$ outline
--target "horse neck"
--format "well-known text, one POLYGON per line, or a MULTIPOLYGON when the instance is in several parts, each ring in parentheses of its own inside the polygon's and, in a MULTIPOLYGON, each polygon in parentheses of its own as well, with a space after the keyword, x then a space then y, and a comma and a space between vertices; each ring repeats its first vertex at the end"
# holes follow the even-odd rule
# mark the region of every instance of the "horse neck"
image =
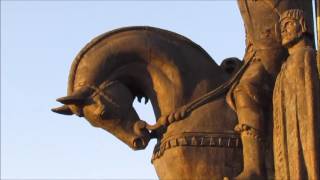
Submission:
POLYGON ((178 108, 208 92, 214 88, 219 84, 221 84, 221 78, 214 78, 215 69, 207 69, 203 67, 200 71, 187 71, 183 68, 178 68, 175 64, 163 63, 151 61, 151 63, 140 62, 132 63, 123 67, 115 74, 116 78, 114 79, 119 79, 125 83, 133 93, 135 95, 142 93, 140 95, 148 97, 151 102, 157 119, 161 116, 169 114, 178 108))

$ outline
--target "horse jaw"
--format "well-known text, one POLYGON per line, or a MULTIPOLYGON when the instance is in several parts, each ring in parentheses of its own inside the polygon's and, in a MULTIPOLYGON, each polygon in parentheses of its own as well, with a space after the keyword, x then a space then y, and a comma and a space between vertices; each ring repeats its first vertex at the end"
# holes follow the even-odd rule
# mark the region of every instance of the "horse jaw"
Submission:
POLYGON ((141 129, 141 131, 136 131, 135 129, 136 123, 140 121, 140 120, 134 108, 132 107, 133 97, 129 89, 123 84, 119 82, 105 89, 103 95, 99 94, 93 97, 91 97, 90 104, 86 104, 82 109, 84 117, 89 121, 92 126, 101 128, 107 131, 119 139, 133 149, 136 150, 144 149, 147 146, 150 139, 150 133, 145 129, 141 129))
POLYGON ((129 146, 131 148, 134 150, 140 150, 145 149, 149 142, 150 138, 150 134, 146 129, 142 129, 140 132, 136 132, 134 129, 135 124, 140 121, 139 120, 138 116, 136 113, 134 109, 127 113, 127 116, 122 119, 114 119, 100 120, 100 123, 96 124, 95 127, 98 127, 103 129, 107 131, 129 146))

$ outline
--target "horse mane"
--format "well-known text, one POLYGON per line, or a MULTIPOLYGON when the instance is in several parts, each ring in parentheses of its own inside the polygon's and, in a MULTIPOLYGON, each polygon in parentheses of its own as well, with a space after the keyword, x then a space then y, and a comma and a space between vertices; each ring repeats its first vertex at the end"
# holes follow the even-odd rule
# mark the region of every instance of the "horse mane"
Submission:
POLYGON ((72 94, 74 85, 75 75, 79 64, 82 59, 82 58, 90 49, 103 40, 115 34, 117 34, 123 32, 138 30, 142 30, 147 31, 159 33, 159 34, 171 37, 175 37, 176 40, 181 41, 191 46, 196 49, 200 50, 208 59, 212 59, 211 57, 202 47, 191 40, 182 35, 178 34, 174 32, 162 29, 148 26, 131 26, 129 27, 125 27, 116 29, 102 34, 98 36, 93 39, 87 44, 86 44, 84 48, 82 48, 75 58, 71 66, 70 73, 69 71, 68 88, 68 92, 67 90, 68 95, 72 94))

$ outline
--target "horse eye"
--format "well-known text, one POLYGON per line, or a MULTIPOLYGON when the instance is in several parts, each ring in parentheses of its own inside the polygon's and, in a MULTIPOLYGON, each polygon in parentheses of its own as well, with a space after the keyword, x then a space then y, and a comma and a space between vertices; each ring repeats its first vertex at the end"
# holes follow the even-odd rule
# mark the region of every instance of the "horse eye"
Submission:
POLYGON ((104 118, 106 114, 105 110, 102 110, 99 116, 100 116, 101 120, 102 119, 104 118))

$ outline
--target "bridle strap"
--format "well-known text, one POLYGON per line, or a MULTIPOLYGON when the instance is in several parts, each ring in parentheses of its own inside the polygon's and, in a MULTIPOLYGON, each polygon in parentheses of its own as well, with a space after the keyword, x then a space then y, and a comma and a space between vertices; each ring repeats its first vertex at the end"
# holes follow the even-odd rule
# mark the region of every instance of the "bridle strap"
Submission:
POLYGON ((98 87, 93 85, 89 85, 88 88, 91 88, 89 89, 93 90, 93 95, 92 93, 91 97, 94 97, 98 95, 102 96, 103 98, 114 106, 118 108, 121 106, 113 100, 111 96, 112 95, 107 94, 105 91, 105 89, 110 87, 111 86, 116 84, 120 82, 116 81, 105 81, 98 87))

